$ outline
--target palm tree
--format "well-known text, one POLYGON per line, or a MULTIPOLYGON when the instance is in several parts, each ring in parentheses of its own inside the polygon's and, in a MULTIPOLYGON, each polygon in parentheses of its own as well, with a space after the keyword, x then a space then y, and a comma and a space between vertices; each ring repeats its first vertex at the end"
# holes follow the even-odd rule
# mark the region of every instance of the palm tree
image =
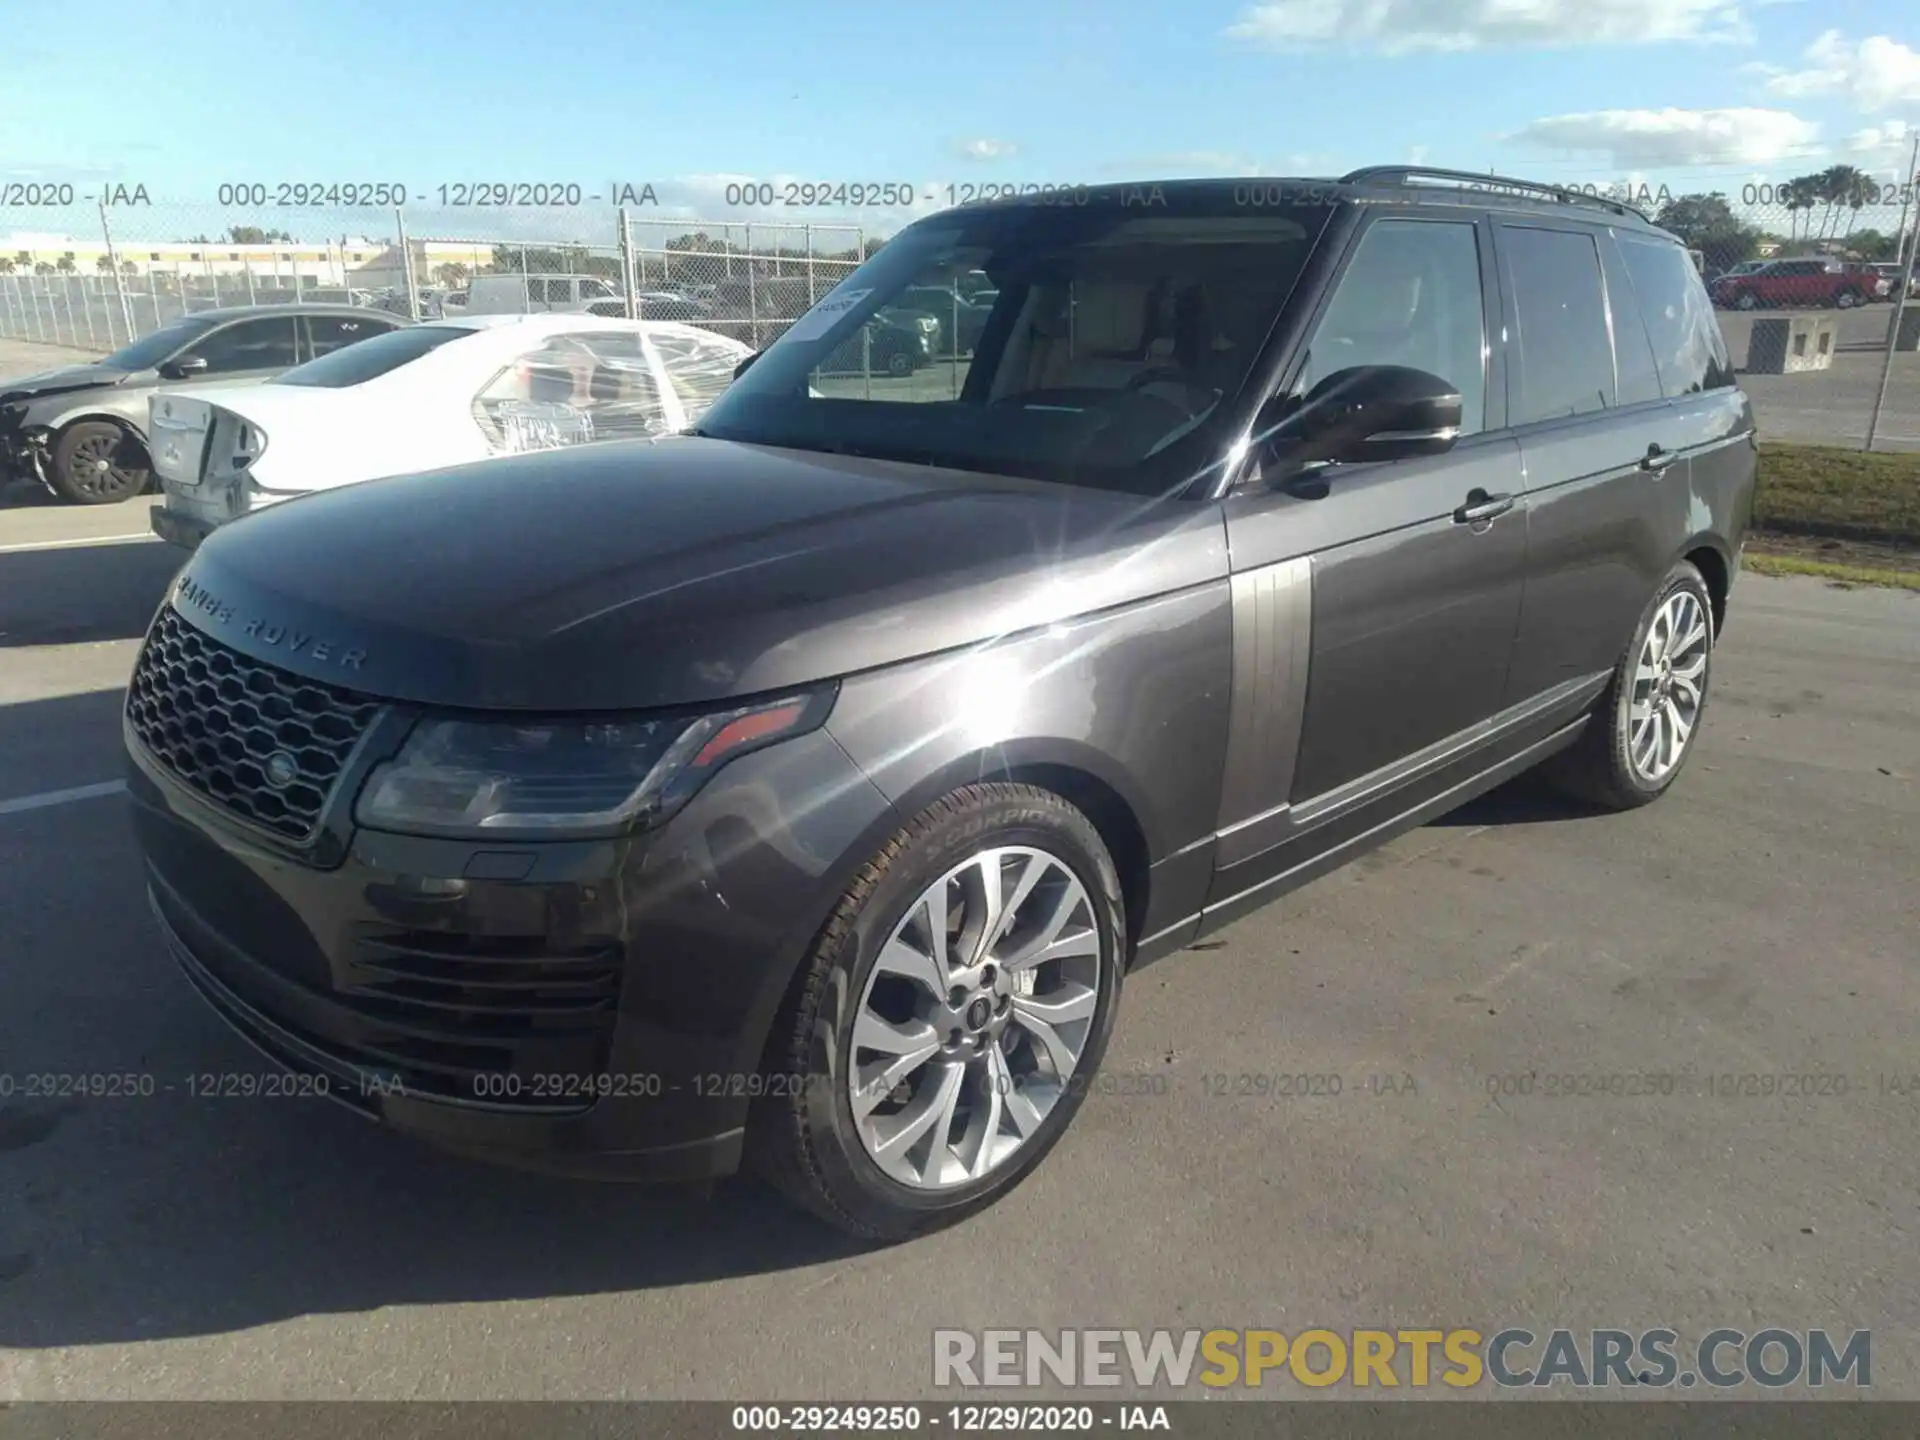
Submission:
POLYGON ((1834 204, 1845 209, 1848 213, 1846 234, 1850 235, 1857 224, 1859 211, 1876 198, 1881 187, 1871 176, 1853 166, 1839 164, 1829 173, 1833 180, 1834 204))
POLYGON ((1817 176, 1807 175, 1788 180, 1779 189, 1779 199, 1789 212, 1789 243, 1797 239, 1797 212, 1804 209, 1810 212, 1816 202, 1817 176))
POLYGON ((96 259, 96 269, 103 274, 111 274, 115 268, 114 259, 109 255, 104 253, 96 259))
POLYGON ((16 267, 16 263, 13 259, 5 257, 0 257, 0 274, 10 274, 14 273, 16 267))
POLYGON ((56 264, 55 269, 62 274, 74 274, 77 268, 72 258, 63 256, 56 264))
POLYGON ((52 262, 40 261, 34 264, 33 270, 36 275, 50 275, 54 273, 56 268, 52 262))

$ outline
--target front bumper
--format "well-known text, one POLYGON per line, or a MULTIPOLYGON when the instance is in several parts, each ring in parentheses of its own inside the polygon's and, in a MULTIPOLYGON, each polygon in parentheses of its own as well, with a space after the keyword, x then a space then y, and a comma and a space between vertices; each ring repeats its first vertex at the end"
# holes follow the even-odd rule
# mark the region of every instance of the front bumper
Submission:
POLYGON ((47 482, 45 446, 40 432, 22 423, 23 410, 15 407, 0 407, 0 484, 15 480, 33 480, 44 486, 47 482))
MULTIPOLYGON (((890 806, 823 730, 745 757, 720 771, 684 809, 653 834, 622 840, 475 844, 345 828, 345 848, 329 867, 240 822, 173 778, 128 730, 129 787, 151 902, 170 950, 195 989, 242 1035, 279 1065, 323 1080, 330 1098, 444 1149, 520 1167, 605 1179, 700 1180, 736 1170, 751 1099, 783 1088, 760 1073, 765 1036, 799 962, 848 880, 869 836, 892 822, 890 806)), ((329 802, 348 813, 370 758, 329 802)))

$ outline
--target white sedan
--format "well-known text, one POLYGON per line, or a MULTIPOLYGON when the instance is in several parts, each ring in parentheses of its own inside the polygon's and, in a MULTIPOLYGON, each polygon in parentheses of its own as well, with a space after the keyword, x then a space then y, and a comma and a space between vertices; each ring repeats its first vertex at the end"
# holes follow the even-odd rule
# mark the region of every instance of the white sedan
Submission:
POLYGON ((703 329, 678 323, 546 313, 464 317, 407 327, 346 346, 264 382, 158 392, 150 401, 152 457, 166 500, 152 511, 152 529, 168 541, 192 548, 214 528, 270 503, 338 486, 561 445, 668 434, 687 428, 727 388, 750 347, 703 329))

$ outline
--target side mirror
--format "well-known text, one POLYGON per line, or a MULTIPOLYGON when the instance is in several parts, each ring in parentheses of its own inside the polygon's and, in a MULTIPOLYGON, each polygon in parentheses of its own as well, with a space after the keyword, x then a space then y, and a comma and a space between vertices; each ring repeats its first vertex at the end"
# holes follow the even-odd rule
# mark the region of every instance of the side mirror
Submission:
POLYGON ((733 371, 733 379, 738 380, 759 357, 760 352, 756 351, 738 362, 733 371))
POLYGON ((1403 366, 1353 366, 1325 377, 1298 403, 1259 428, 1273 431, 1265 446, 1274 457, 1290 467, 1320 462, 1367 463, 1446 453, 1458 440, 1463 404, 1458 388, 1435 374, 1403 366))
POLYGON ((209 366, 205 357, 197 355, 186 355, 167 362, 161 366, 161 373, 165 378, 180 380, 205 372, 209 366))

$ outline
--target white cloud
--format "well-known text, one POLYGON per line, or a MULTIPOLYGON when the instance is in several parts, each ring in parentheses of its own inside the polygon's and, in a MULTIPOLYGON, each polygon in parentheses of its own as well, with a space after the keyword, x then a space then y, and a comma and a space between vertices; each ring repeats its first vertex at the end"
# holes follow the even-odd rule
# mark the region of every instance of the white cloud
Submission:
POLYGON ((1885 35, 1869 37, 1853 45, 1836 29, 1822 33, 1803 53, 1804 68, 1793 70, 1764 65, 1753 68, 1767 77, 1765 87, 1770 94, 1784 98, 1841 96, 1866 113, 1882 112, 1900 105, 1920 105, 1920 52, 1885 35))
POLYGON ((1803 151, 1817 139, 1818 127, 1786 111, 1764 109, 1668 110, 1611 110, 1543 117, 1505 138, 1564 153, 1599 154, 1621 170, 1657 170, 1669 167, 1769 163, 1803 151))
POLYGON ((1912 153, 1916 127, 1899 120, 1890 120, 1855 131, 1842 142, 1841 150, 1848 162, 1886 179, 1896 179, 1904 175, 1912 153))
POLYGON ((1011 141, 989 137, 978 137, 959 142, 954 148, 962 158, 973 161, 986 162, 1008 158, 1016 154, 1018 147, 1011 141))
POLYGON ((1738 0, 1257 0, 1243 8, 1237 21, 1224 32, 1231 38, 1272 49, 1293 50, 1343 47, 1393 55, 1420 52, 1686 41, 1751 43, 1753 37, 1738 0))

